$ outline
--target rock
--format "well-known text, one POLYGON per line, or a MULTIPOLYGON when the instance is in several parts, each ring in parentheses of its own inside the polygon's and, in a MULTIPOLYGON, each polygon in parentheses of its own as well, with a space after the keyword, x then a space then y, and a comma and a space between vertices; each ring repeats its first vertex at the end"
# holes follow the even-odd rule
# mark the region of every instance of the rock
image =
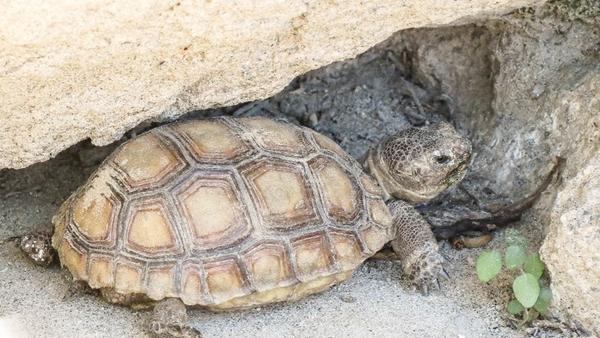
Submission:
MULTIPOLYGON (((557 307, 600 336, 600 243, 600 113, 600 73, 598 47, 600 32, 597 25, 576 21, 565 22, 547 13, 528 17, 525 11, 480 25, 466 25, 446 30, 422 29, 400 32, 394 39, 395 49, 404 51, 411 56, 412 76, 430 90, 437 90, 453 98, 450 119, 472 139, 475 154, 472 166, 462 186, 480 201, 486 199, 486 190, 515 199, 521 198, 535 190, 545 178, 553 158, 559 156, 567 160, 558 185, 553 183, 519 225, 536 228, 532 245, 540 245, 546 233, 541 252, 549 271, 557 307)), ((452 198, 462 192, 458 189, 443 199, 452 198)))
POLYGON ((93 3, 61 1, 11 2, 4 4, 0 16, 0 60, 0 168, 20 168, 48 159, 69 146, 89 137, 94 145, 104 145, 116 140, 125 132, 143 121, 173 119, 190 110, 235 104, 269 96, 280 90, 297 75, 333 62, 355 56, 399 30, 418 26, 440 26, 506 12, 518 7, 542 3, 543 0, 509 0, 443 1, 437 0, 373 1, 259 1, 177 1, 147 2, 139 0, 125 3, 112 0, 97 1, 93 3))
POLYGON ((600 295, 600 151, 596 151, 594 156, 587 165, 582 168, 576 176, 566 181, 557 196, 548 230, 548 234, 541 249, 542 258, 546 264, 551 276, 554 302, 580 321, 585 327, 592 330, 596 335, 600 335, 600 307, 598 303, 600 295))

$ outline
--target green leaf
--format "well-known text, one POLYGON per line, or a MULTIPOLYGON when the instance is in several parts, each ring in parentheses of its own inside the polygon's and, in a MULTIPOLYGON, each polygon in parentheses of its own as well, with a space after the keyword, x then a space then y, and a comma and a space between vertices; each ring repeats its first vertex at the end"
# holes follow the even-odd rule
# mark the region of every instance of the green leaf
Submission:
POLYGON ((529 273, 523 273, 514 280, 513 285, 513 291, 517 300, 526 308, 532 307, 536 302, 540 293, 540 288, 538 280, 535 276, 529 273))
POLYGON ((524 249, 518 245, 511 245, 506 249, 505 260, 507 268, 512 270, 521 266, 525 262, 526 256, 524 249))
POLYGON ((539 313, 544 314, 548 313, 548 309, 552 299, 552 293, 550 289, 545 287, 541 288, 539 296, 535 304, 534 305, 534 309, 536 309, 539 313))
POLYGON ((508 312, 514 315, 518 315, 520 313, 525 310, 525 309, 521 303, 516 299, 512 299, 508 304, 507 307, 508 312))
POLYGON ((476 271, 479 278, 482 282, 487 282, 496 276, 500 272, 502 265, 502 259, 501 254, 497 251, 484 251, 478 258, 476 264, 476 271))
POLYGON ((534 253, 536 254, 529 255, 525 260, 523 268, 524 271, 531 274, 537 278, 539 279, 542 275, 544 271, 544 263, 542 262, 538 253, 534 253))

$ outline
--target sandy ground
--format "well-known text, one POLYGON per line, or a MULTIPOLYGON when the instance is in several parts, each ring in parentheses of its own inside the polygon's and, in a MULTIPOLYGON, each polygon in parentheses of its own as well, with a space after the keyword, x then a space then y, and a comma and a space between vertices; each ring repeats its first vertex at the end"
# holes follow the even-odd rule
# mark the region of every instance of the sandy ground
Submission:
MULTIPOLYGON (((461 262, 452 265, 451 272, 455 281, 443 284, 444 291, 425 297, 409 291, 398 281, 399 271, 396 266, 386 262, 365 264, 352 280, 321 295, 316 295, 298 303, 274 306, 243 312, 214 314, 194 309, 190 314, 194 325, 208 337, 416 337, 512 337, 520 334, 501 326, 499 313, 482 295, 485 291, 480 288, 474 293, 469 290, 477 282, 471 277, 458 275, 457 268, 461 262), (475 297, 480 297, 480 305, 467 304, 475 297)), ((143 325, 149 314, 107 304, 94 295, 76 295, 64 298, 68 285, 67 276, 57 268, 49 270, 33 267, 25 261, 13 247, 5 245, 2 249, 1 266, 3 285, 0 295, 3 301, 0 307, 0 336, 14 330, 23 336, 48 337, 95 337, 118 336, 135 337, 144 336, 143 325)))

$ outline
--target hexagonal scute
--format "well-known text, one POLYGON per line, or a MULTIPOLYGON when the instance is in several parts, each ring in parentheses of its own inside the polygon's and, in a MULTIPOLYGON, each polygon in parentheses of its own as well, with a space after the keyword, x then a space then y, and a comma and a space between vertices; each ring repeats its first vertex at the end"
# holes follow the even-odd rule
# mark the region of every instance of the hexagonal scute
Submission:
POLYGON ((302 132, 295 127, 289 124, 262 117, 248 117, 238 119, 251 133, 262 148, 270 152, 278 153, 286 155, 297 156, 304 156, 313 151, 309 141, 305 138, 302 132))
POLYGON ((163 255, 166 253, 175 254, 179 254, 183 252, 183 248, 179 242, 177 234, 161 199, 154 199, 137 201, 132 203, 127 223, 125 244, 128 249, 143 256, 154 256, 163 255))
POLYGON ((302 281, 307 281, 323 275, 329 274, 333 268, 331 253, 327 239, 324 233, 315 233, 295 239, 291 242, 292 249, 294 253, 295 261, 297 269, 297 277, 302 281))
POLYGON ((81 248, 75 245, 73 241, 70 237, 65 237, 60 243, 60 245, 57 250, 62 265, 68 268, 72 275, 75 280, 87 280, 87 264, 88 254, 86 253, 84 248, 81 248))
POLYGON ((313 192, 305 177, 303 167, 297 163, 286 162, 279 159, 263 158, 245 167, 240 168, 240 172, 245 179, 262 220, 262 225, 272 229, 291 229, 322 222, 315 207, 313 192))
POLYGON ((111 247, 114 245, 116 223, 118 214, 121 208, 121 202, 112 189, 107 181, 106 170, 100 170, 90 181, 87 189, 86 189, 72 201, 72 219, 75 227, 79 230, 86 240, 92 243, 101 243, 111 247))
POLYGON ((207 285, 209 293, 211 294, 216 304, 245 295, 249 292, 245 286, 249 284, 245 279, 237 262, 234 258, 228 258, 222 260, 205 263, 204 268, 205 268, 207 285))
POLYGON ((392 216, 389 209, 385 203, 382 199, 378 199, 368 198, 367 203, 370 216, 372 221, 383 228, 390 228, 392 225, 392 216))
POLYGON ((309 165, 316 177, 324 199, 325 207, 330 217, 336 221, 344 223, 353 221, 360 213, 362 207, 361 198, 361 191, 348 174, 338 163, 327 157, 319 157, 310 161, 309 165))
POLYGON ((176 278, 175 276, 176 272, 175 265, 169 266, 151 267, 147 270, 145 279, 146 283, 146 292, 149 297, 156 300, 168 297, 175 297, 178 295, 176 290, 175 283, 176 278))
POLYGON ((142 291, 142 286, 143 268, 141 265, 125 260, 119 260, 116 264, 114 275, 114 284, 115 290, 125 294, 132 293, 137 293, 142 291))
POLYGON ((182 266, 181 289, 181 300, 187 305, 191 305, 203 303, 207 303, 205 300, 204 294, 206 290, 202 282, 202 269, 199 262, 191 261, 186 261, 182 266))
POLYGON ((373 225, 370 225, 360 231, 360 234, 365 244, 367 249, 370 251, 369 254, 372 254, 380 250, 388 242, 393 238, 390 238, 387 232, 380 229, 373 225))
POLYGON ((331 151, 342 159, 346 159, 350 157, 337 143, 328 137, 322 134, 313 131, 312 134, 316 142, 321 149, 331 151))
POLYGON ((343 270, 350 270, 356 268, 367 256, 363 254, 359 240, 353 232, 349 232, 338 230, 332 230, 328 232, 331 239, 331 243, 335 250, 337 262, 339 263, 343 270))
POLYGON ((125 181, 130 188, 135 190, 152 187, 161 184, 184 168, 186 164, 179 156, 176 150, 171 147, 156 133, 150 132, 135 138, 121 146, 113 160, 115 165, 123 175, 125 181))
POLYGON ((184 141, 190 152, 198 162, 217 163, 228 163, 242 159, 252 155, 255 151, 252 147, 244 142, 236 132, 230 129, 221 119, 193 121, 175 124, 172 128, 180 137, 184 141))
POLYGON ((269 290, 274 288, 287 286, 293 284, 295 280, 290 264, 289 257, 283 244, 272 242, 261 243, 244 254, 243 259, 258 291, 269 290))
POLYGON ((193 237, 195 250, 208 250, 218 248, 224 248, 238 243, 249 235, 252 231, 252 225, 245 205, 240 196, 240 192, 231 173, 225 172, 218 172, 200 171, 191 176, 176 193, 177 203, 184 221, 188 226, 189 230, 193 237))

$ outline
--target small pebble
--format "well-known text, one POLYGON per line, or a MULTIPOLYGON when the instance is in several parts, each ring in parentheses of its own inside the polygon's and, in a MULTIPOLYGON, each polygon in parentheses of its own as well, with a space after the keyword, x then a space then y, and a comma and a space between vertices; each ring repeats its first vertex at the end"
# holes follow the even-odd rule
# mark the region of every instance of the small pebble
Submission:
POLYGON ((536 99, 540 97, 543 93, 545 90, 545 86, 541 84, 535 84, 533 88, 531 94, 532 97, 536 99))
POLYGON ((348 303, 354 303, 356 302, 356 298, 352 296, 348 295, 340 295, 340 298, 343 302, 348 303))

